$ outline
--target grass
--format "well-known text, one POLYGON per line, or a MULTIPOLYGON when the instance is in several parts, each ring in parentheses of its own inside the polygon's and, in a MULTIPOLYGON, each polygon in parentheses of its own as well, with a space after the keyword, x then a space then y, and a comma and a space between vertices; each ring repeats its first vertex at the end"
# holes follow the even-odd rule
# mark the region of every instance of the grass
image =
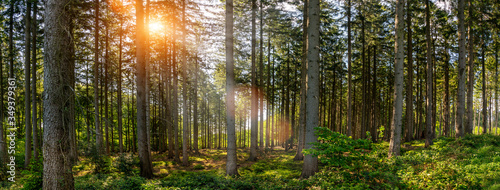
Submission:
MULTIPOLYGON (((335 167, 320 163, 320 171, 314 176, 306 180, 299 179, 302 168, 302 161, 294 161, 295 150, 286 152, 282 149, 277 148, 271 152, 261 153, 257 162, 246 161, 248 150, 238 149, 238 171, 241 176, 233 177, 225 177, 225 160, 226 154, 224 150, 200 150, 200 154, 190 156, 190 167, 185 167, 167 158, 165 154, 153 154, 154 179, 145 179, 138 176, 138 165, 133 166, 132 173, 128 175, 119 172, 116 166, 107 174, 96 174, 92 172, 94 165, 86 158, 81 158, 77 165, 73 168, 76 189, 500 189, 500 137, 491 135, 470 135, 458 140, 451 138, 440 137, 434 140, 434 145, 424 149, 424 141, 415 141, 404 143, 401 149, 402 156, 387 159, 388 142, 373 144, 371 150, 365 152, 365 157, 355 157, 351 165, 335 167)), ((22 184, 30 180, 30 174, 21 175, 18 184, 0 184, 0 189, 22 189, 22 184)), ((112 162, 118 162, 117 157, 112 157, 112 162)))

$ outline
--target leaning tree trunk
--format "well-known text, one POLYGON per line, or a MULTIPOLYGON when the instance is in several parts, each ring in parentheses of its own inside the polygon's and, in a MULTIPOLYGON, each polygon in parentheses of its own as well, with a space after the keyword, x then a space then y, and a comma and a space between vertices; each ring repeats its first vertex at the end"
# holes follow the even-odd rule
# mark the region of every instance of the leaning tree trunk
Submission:
POLYGON ((146 125, 146 83, 146 64, 145 49, 144 45, 145 37, 144 15, 143 0, 136 0, 136 20, 137 25, 136 36, 136 47, 137 87, 137 134, 138 150, 140 162, 140 176, 147 178, 153 178, 151 156, 149 151, 148 142, 147 130, 146 125))
MULTIPOLYGON (((319 54, 320 38, 319 34, 320 24, 320 18, 319 14, 321 10, 319 0, 309 0, 308 9, 309 26, 307 31, 308 35, 307 61, 308 65, 307 74, 307 86, 306 103, 307 101, 306 114, 305 147, 307 149, 311 149, 313 145, 312 143, 317 142, 317 138, 314 128, 318 126, 319 116, 319 66, 319 54)), ((310 154, 305 156, 301 177, 304 178, 308 178, 313 175, 318 171, 318 157, 310 154)))
POLYGON ((395 53, 396 55, 394 67, 395 72, 394 85, 394 92, 393 115, 393 121, 391 127, 391 133, 389 149, 389 157, 396 156, 400 156, 401 134, 402 117, 403 89, 403 73, 404 55, 403 40, 404 36, 403 31, 403 12, 404 14, 403 5, 403 0, 397 0, 396 6, 395 25, 395 53))
POLYGON ((44 123, 43 150, 43 189, 47 190, 58 189, 74 189, 73 176, 71 170, 70 151, 69 142, 70 138, 68 132, 73 124, 71 123, 74 110, 73 100, 75 97, 72 88, 74 84, 75 78, 74 48, 71 28, 74 13, 71 12, 74 8, 69 8, 73 4, 68 0, 47 0, 45 5, 44 56, 44 104, 43 119, 44 123))

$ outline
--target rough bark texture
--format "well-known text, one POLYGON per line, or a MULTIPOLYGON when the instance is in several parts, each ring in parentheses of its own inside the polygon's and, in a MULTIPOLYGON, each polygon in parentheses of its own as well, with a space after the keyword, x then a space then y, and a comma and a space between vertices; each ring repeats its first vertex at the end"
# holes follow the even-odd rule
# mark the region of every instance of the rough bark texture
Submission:
POLYGON ((72 88, 74 84, 75 74, 75 65, 73 57, 74 49, 71 29, 71 25, 73 13, 72 3, 68 0, 47 0, 45 4, 44 57, 44 104, 43 119, 44 123, 43 150, 43 189, 47 190, 58 189, 74 189, 73 177, 71 167, 71 163, 69 159, 70 149, 68 145, 70 140, 68 131, 70 130, 72 112, 74 112, 72 99, 75 98, 72 88))
MULTIPOLYGON (((308 29, 308 52, 307 57, 308 61, 307 78, 307 88, 306 102, 307 100, 306 115, 305 146, 306 150, 312 148, 314 142, 317 142, 317 137, 314 133, 315 131, 314 127, 318 127, 319 107, 319 50, 320 42, 319 44, 320 15, 319 17, 320 9, 319 0, 309 0, 308 9, 309 24, 308 29)), ((301 178, 308 178, 313 175, 318 171, 318 160, 317 156, 311 155, 305 155, 301 178)))
POLYGON ((145 37, 144 15, 143 0, 136 0, 136 21, 137 25, 136 36, 136 51, 137 87, 137 136, 138 150, 140 162, 140 176, 147 178, 153 178, 151 156, 149 151, 148 142, 146 123, 146 77, 146 65, 145 49, 144 45, 145 37))
POLYGON ((449 102, 450 102, 449 82, 450 78, 449 73, 449 64, 450 56, 448 53, 448 45, 446 41, 445 42, 445 54, 444 73, 445 80, 444 83, 444 108, 443 112, 444 116, 444 131, 443 133, 446 137, 450 136, 449 131, 450 133, 450 106, 449 102))
POLYGON ((249 161, 255 161, 257 158, 257 154, 258 122, 258 100, 256 80, 257 80, 256 73, 256 54, 255 50, 256 46, 256 13, 257 9, 256 0, 252 0, 252 32, 251 49, 252 47, 251 54, 251 69, 252 67, 251 76, 251 132, 251 141, 250 150, 249 161))
POLYGON ((403 66, 404 62, 403 33, 404 22, 403 21, 403 12, 404 14, 403 5, 404 5, 403 0, 397 0, 396 6, 395 25, 395 29, 396 33, 395 38, 395 55, 396 55, 394 67, 395 72, 394 91, 393 116, 393 121, 391 127, 391 133, 389 149, 389 157, 396 156, 400 156, 401 134, 402 117, 403 87, 403 66))
POLYGON ((234 39, 233 34, 233 0, 226 0, 226 36, 225 40, 226 44, 226 90, 227 93, 226 98, 226 111, 227 133, 227 152, 226 175, 233 176, 238 175, 237 168, 236 140, 235 127, 235 112, 234 73, 233 42, 234 39))
POLYGON ((458 138, 463 137, 463 132, 464 128, 463 123, 463 118, 465 110, 465 52, 465 38, 464 15, 464 0, 459 0, 458 5, 458 31, 459 43, 458 76, 458 80, 457 103, 457 107, 455 121, 455 132, 456 130, 455 137, 458 138))

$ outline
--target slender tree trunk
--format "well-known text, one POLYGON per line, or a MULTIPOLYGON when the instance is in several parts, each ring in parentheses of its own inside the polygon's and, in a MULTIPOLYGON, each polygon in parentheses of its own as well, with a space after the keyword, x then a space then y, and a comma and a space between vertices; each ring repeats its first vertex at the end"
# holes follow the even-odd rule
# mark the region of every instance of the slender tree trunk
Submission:
POLYGON ((457 103, 457 108, 456 115, 455 130, 456 132, 455 137, 458 138, 463 137, 463 132, 464 128, 463 123, 463 118, 465 110, 465 52, 465 39, 464 16, 464 0, 458 0, 458 31, 459 43, 458 76, 458 80, 457 103))
POLYGON ((233 27, 234 20, 233 19, 233 0, 226 0, 226 31, 225 35, 226 57, 226 93, 227 91, 226 100, 226 108, 227 142, 227 156, 226 171, 226 175, 233 176, 238 175, 237 168, 236 136, 235 133, 235 93, 234 86, 235 88, 234 75, 234 54, 233 50, 234 46, 233 27))
POLYGON ((403 26, 404 28, 403 15, 404 12, 403 7, 403 0, 397 0, 396 4, 395 27, 395 53, 396 55, 394 67, 395 72, 394 85, 394 93, 393 116, 393 121, 391 127, 391 133, 389 149, 389 157, 396 156, 400 156, 401 134, 402 117, 403 85, 403 66, 404 62, 403 39, 403 26))
POLYGON ((118 111, 118 119, 118 126, 119 140, 119 144, 120 154, 124 153, 123 152, 123 144, 122 125, 122 48, 123 28, 123 22, 120 18, 119 42, 119 47, 118 76, 118 95, 117 93, 118 103, 117 107, 118 111))
POLYGON ((106 153, 109 157, 110 152, 109 139, 109 113, 108 106, 109 108, 108 95, 108 68, 110 63, 109 62, 109 34, 108 24, 109 23, 105 22, 105 34, 106 32, 105 39, 105 50, 104 71, 104 112, 105 132, 105 136, 106 138, 105 143, 106 149, 106 153))
POLYGON ((483 36, 482 41, 482 46, 481 50, 482 54, 481 56, 482 68, 482 98, 483 106, 482 110, 483 120, 483 129, 482 134, 486 134, 487 130, 488 120, 487 121, 488 115, 488 109, 486 93, 486 78, 485 59, 485 50, 484 37, 486 36, 482 35, 483 36))
POLYGON ((468 62, 468 77, 467 98, 467 119, 465 129, 465 134, 472 133, 474 128, 473 119, 474 119, 473 112, 474 114, 473 102, 474 80, 474 47, 473 24, 472 24, 474 17, 473 19, 472 4, 472 0, 469 0, 469 18, 468 27, 469 27, 468 31, 469 37, 469 46, 468 55, 469 53, 468 62))
MULTIPOLYGON (((31 59, 32 64, 31 68, 32 72, 31 77, 32 82, 31 84, 32 90, 31 88, 32 96, 32 120, 33 142, 34 158, 37 159, 39 155, 39 150, 37 124, 37 105, 36 107, 37 101, 36 97, 37 93, 36 88, 37 80, 37 76, 36 74, 37 70, 36 66, 37 60, 36 56, 37 44, 37 16, 38 10, 37 1, 35 0, 33 3, 34 10, 33 11, 32 30, 32 61, 31 59)), ((3 114, 2 116, 1 118, 3 118, 3 114)))
POLYGON ((147 78, 146 73, 146 56, 144 39, 146 36, 144 22, 144 15, 143 0, 136 0, 136 19, 137 27, 136 38, 137 76, 137 134, 138 150, 140 162, 140 176, 147 178, 153 178, 151 156, 149 151, 148 142, 146 119, 146 92, 146 82, 147 78))
POLYGON ((495 128, 495 135, 498 135, 498 52, 499 54, 498 47, 498 43, 497 41, 495 48, 495 112, 494 116, 495 120, 494 126, 495 128))
POLYGON ((300 96, 299 119, 299 126, 298 145, 297 152, 293 160, 303 160, 304 156, 302 152, 304 145, 305 136, 306 118, 306 104, 307 82, 307 65, 308 35, 308 25, 309 21, 308 16, 308 4, 309 0, 304 0, 303 15, 303 23, 302 27, 303 31, 302 50, 303 56, 302 54, 301 73, 301 81, 300 96))
POLYGON ((31 61, 30 57, 31 53, 30 54, 31 46, 31 28, 30 30, 31 24, 31 1, 26 1, 26 5, 25 26, 25 65, 25 94, 24 98, 25 100, 25 115, 24 119, 25 123, 25 157, 24 168, 27 169, 29 165, 31 158, 32 151, 31 148, 31 131, 32 127, 30 121, 31 117, 31 113, 30 88, 30 76, 31 72, 30 71, 31 61))
POLYGON ((377 89, 376 85, 377 79, 377 74, 376 55, 376 46, 373 46, 373 72, 372 91, 372 117, 371 115, 372 126, 371 137, 373 142, 377 142, 377 136, 378 138, 377 131, 377 126, 376 121, 377 117, 376 113, 377 99, 376 93, 377 95, 376 89, 377 89))
POLYGON ((43 189, 47 190, 58 189, 74 189, 73 176, 71 172, 71 161, 69 156, 71 149, 68 145, 70 140, 68 132, 71 128, 74 109, 74 96, 72 90, 75 79, 75 74, 74 51, 72 25, 73 6, 71 2, 67 0, 58 1, 52 0, 48 0, 45 5, 44 56, 44 104, 43 119, 44 123, 43 156, 43 189))
POLYGON ((257 149, 258 127, 258 102, 256 69, 256 30, 256 15, 257 9, 256 0, 252 0, 252 30, 251 49, 252 47, 251 54, 251 69, 252 67, 251 76, 251 87, 252 85, 251 92, 251 137, 250 154, 248 160, 251 161, 255 161, 257 158, 257 149))
POLYGON ((182 16, 183 20, 182 29, 183 34, 182 37, 182 46, 181 55, 182 59, 183 71, 181 71, 183 76, 183 93, 182 91, 183 97, 183 144, 182 142, 183 156, 182 165, 184 166, 188 166, 188 158, 189 158, 187 150, 188 142, 188 119, 187 98, 188 100, 187 93, 187 87, 188 83, 187 72, 187 63, 185 39, 187 34, 186 33, 186 16, 185 14, 186 0, 183 0, 182 7, 182 16))
POLYGON ((94 117, 95 122, 96 142, 96 147, 97 151, 99 154, 103 153, 103 143, 102 145, 103 138, 100 127, 99 101, 99 86, 98 88, 99 82, 99 1, 101 0, 95 0, 95 34, 94 38, 95 42, 94 51, 94 56, 95 60, 94 65, 94 95, 95 115, 95 119, 94 117))
POLYGON ((427 71, 426 100, 426 134, 425 147, 428 147, 433 144, 432 139, 432 123, 433 125, 432 118, 432 111, 431 111, 433 107, 432 105, 433 93, 432 94, 433 86, 433 70, 431 52, 431 47, 430 24, 430 9, 429 0, 426 0, 426 34, 427 50, 426 48, 427 54, 427 71))
MULTIPOLYGON (((309 26, 307 31, 308 35, 307 61, 308 65, 307 74, 307 91, 306 98, 307 102, 306 115, 305 146, 306 150, 312 148, 312 143, 317 142, 317 138, 314 127, 318 126, 319 106, 318 102, 319 94, 319 54, 320 38, 319 34, 320 24, 320 16, 319 14, 321 10, 319 0, 309 0, 308 9, 309 26)), ((301 178, 308 178, 313 175, 318 171, 318 160, 317 156, 311 155, 305 155, 301 178)))
POLYGON ((448 52, 448 45, 446 39, 445 41, 445 54, 444 73, 445 80, 444 83, 444 90, 445 88, 444 97, 444 136, 449 137, 450 135, 450 101, 449 82, 450 78, 449 73, 449 64, 450 56, 448 52))
POLYGON ((260 48, 259 71, 259 93, 260 91, 259 96, 260 102, 259 100, 260 107, 259 105, 260 115, 260 122, 259 137, 260 135, 259 146, 262 151, 263 150, 264 142, 264 129, 263 125, 264 117, 263 113, 264 107, 263 108, 264 97, 264 93, 263 89, 264 85, 264 78, 263 49, 263 4, 262 0, 259 1, 260 7, 260 42, 259 44, 260 48))
POLYGON ((413 110, 413 72, 414 74, 413 65, 413 55, 412 51, 413 49, 412 34, 411 23, 412 19, 411 10, 411 0, 407 0, 407 28, 408 32, 407 37, 408 35, 407 46, 407 60, 408 60, 407 64, 408 80, 407 78, 406 110, 406 141, 409 142, 413 140, 413 128, 414 120, 413 122, 414 117, 413 110))

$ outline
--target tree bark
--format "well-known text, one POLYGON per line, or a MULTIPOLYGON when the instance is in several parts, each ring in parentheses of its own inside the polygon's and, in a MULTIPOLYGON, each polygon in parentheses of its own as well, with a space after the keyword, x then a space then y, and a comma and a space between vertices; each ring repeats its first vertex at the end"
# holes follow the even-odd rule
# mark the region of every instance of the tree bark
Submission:
POLYGON ((474 34, 473 27, 473 15, 472 8, 473 10, 472 4, 472 0, 469 0, 469 20, 468 24, 469 46, 468 55, 469 53, 468 62, 468 76, 467 99, 467 119, 465 129, 465 134, 468 134, 473 132, 474 126, 474 121, 473 99, 474 83, 474 39, 473 32, 474 34))
POLYGON ((233 0, 226 0, 226 31, 225 35, 226 57, 226 109, 227 143, 227 156, 226 171, 226 175, 233 176, 238 175, 237 168, 236 136, 235 133, 235 94, 234 89, 235 85, 234 78, 234 54, 233 50, 234 46, 233 27, 234 20, 233 19, 233 0))
POLYGON ((25 124, 25 157, 24 168, 27 169, 29 165, 31 158, 32 151, 31 148, 31 131, 32 127, 30 121, 31 116, 30 85, 30 78, 31 71, 30 73, 31 60, 30 56, 31 54, 30 49, 31 51, 31 28, 30 30, 31 24, 31 1, 26 1, 26 5, 27 9, 26 8, 25 23, 25 59, 24 57, 25 65, 25 70, 24 68, 25 76, 25 98, 24 96, 25 102, 25 120, 24 118, 25 124))
POLYGON ((140 176, 147 178, 153 178, 151 156, 149 151, 148 142, 149 140, 147 135, 146 120, 146 78, 147 80, 146 72, 146 68, 145 45, 144 41, 146 36, 144 22, 144 15, 143 0, 136 0, 136 21, 137 25, 136 34, 136 47, 137 81, 137 134, 138 150, 140 162, 140 176))
POLYGON ((411 23, 412 19, 411 14, 411 0, 407 0, 407 28, 408 32, 407 37, 408 35, 407 46, 407 71, 408 73, 406 99, 406 141, 409 142, 413 140, 413 128, 414 120, 413 122, 414 117, 413 108, 413 75, 414 71, 413 66, 413 52, 412 54, 413 47, 412 34, 411 23))
POLYGON ((186 44, 185 45, 186 40, 185 39, 187 34, 186 31, 186 16, 185 14, 186 0, 183 0, 182 7, 182 21, 183 19, 182 30, 183 33, 182 38, 182 48, 181 53, 183 69, 182 73, 183 77, 183 93, 182 91, 183 97, 183 141, 182 145, 183 153, 182 165, 184 166, 188 166, 189 162, 188 158, 189 158, 187 150, 188 142, 188 117, 187 98, 188 100, 187 93, 187 86, 188 84, 187 69, 186 44))
POLYGON ((95 44, 94 49, 95 47, 94 54, 95 61, 94 64, 94 95, 95 115, 95 119, 94 117, 95 123, 96 143, 96 147, 97 151, 99 154, 103 153, 103 141, 103 134, 101 133, 100 124, 99 103, 99 86, 98 88, 99 82, 99 1, 101 0, 95 0, 95 37, 94 35, 95 44))
POLYGON ((31 88, 32 96, 32 122, 33 142, 34 158, 37 159, 39 155, 39 150, 37 124, 37 101, 36 97, 37 93, 36 88, 37 80, 37 76, 36 74, 37 70, 36 66, 37 62, 36 54, 37 46, 37 14, 38 10, 37 1, 35 0, 33 3, 34 10, 33 11, 32 30, 32 60, 32 64, 31 68, 32 72, 31 77, 32 82, 31 84, 32 90, 31 88))
POLYGON ((427 47, 426 51, 427 55, 427 70, 426 99, 426 134, 425 147, 428 147, 433 144, 432 139, 432 123, 433 125, 432 119, 433 121, 432 115, 433 93, 432 94, 433 88, 433 70, 431 52, 431 47, 430 24, 430 9, 429 0, 426 0, 426 41, 427 47))
MULTIPOLYGON (((319 34, 320 24, 320 4, 319 0, 309 0, 308 9, 309 26, 307 31, 308 35, 307 61, 308 65, 307 74, 307 89, 306 100, 307 104, 306 113, 305 146, 306 149, 314 148, 312 143, 317 142, 317 137, 314 132, 316 132, 314 128, 318 126, 319 106, 318 102, 319 94, 319 56, 320 38, 319 34)), ((311 155, 305 155, 301 178, 308 178, 313 175, 318 171, 318 160, 317 156, 311 155)))
POLYGON ((393 121, 391 127, 391 133, 389 149, 389 157, 396 156, 400 156, 401 134, 402 117, 403 85, 403 66, 404 62, 403 39, 403 29, 404 25, 403 18, 404 9, 403 11, 403 0, 397 0, 396 4, 395 27, 395 53, 396 55, 394 67, 395 72, 394 91, 393 116, 393 121))
POLYGON ((454 137, 459 138, 463 137, 463 132, 464 128, 463 123, 463 118, 465 110, 465 52, 465 39, 464 16, 464 0, 459 0, 458 5, 458 31, 459 43, 458 76, 458 80, 457 103, 457 107, 455 123, 455 129, 456 133, 454 137))
POLYGON ((302 152, 304 145, 305 136, 306 118, 306 104, 307 82, 307 59, 308 41, 307 36, 308 38, 308 25, 309 21, 308 16, 308 4, 309 0, 304 0, 303 13, 303 23, 302 27, 303 31, 302 52, 301 75, 300 99, 299 116, 299 128, 298 143, 297 152, 293 160, 303 160, 304 156, 302 152))
POLYGON ((74 8, 67 8, 72 6, 71 2, 67 0, 47 0, 45 5, 44 56, 44 104, 43 119, 44 123, 43 156, 43 189, 47 190, 58 189, 74 189, 73 175, 71 171, 70 150, 69 141, 70 139, 68 131, 70 130, 74 108, 72 99, 75 97, 72 89, 75 79, 74 48, 71 27, 74 13, 71 12, 74 8))
POLYGON ((258 123, 258 96, 257 92, 256 61, 256 49, 255 51, 256 45, 256 15, 257 9, 256 0, 252 0, 252 23, 251 56, 251 86, 251 137, 250 154, 248 160, 251 161, 255 161, 257 158, 257 153, 258 123))

